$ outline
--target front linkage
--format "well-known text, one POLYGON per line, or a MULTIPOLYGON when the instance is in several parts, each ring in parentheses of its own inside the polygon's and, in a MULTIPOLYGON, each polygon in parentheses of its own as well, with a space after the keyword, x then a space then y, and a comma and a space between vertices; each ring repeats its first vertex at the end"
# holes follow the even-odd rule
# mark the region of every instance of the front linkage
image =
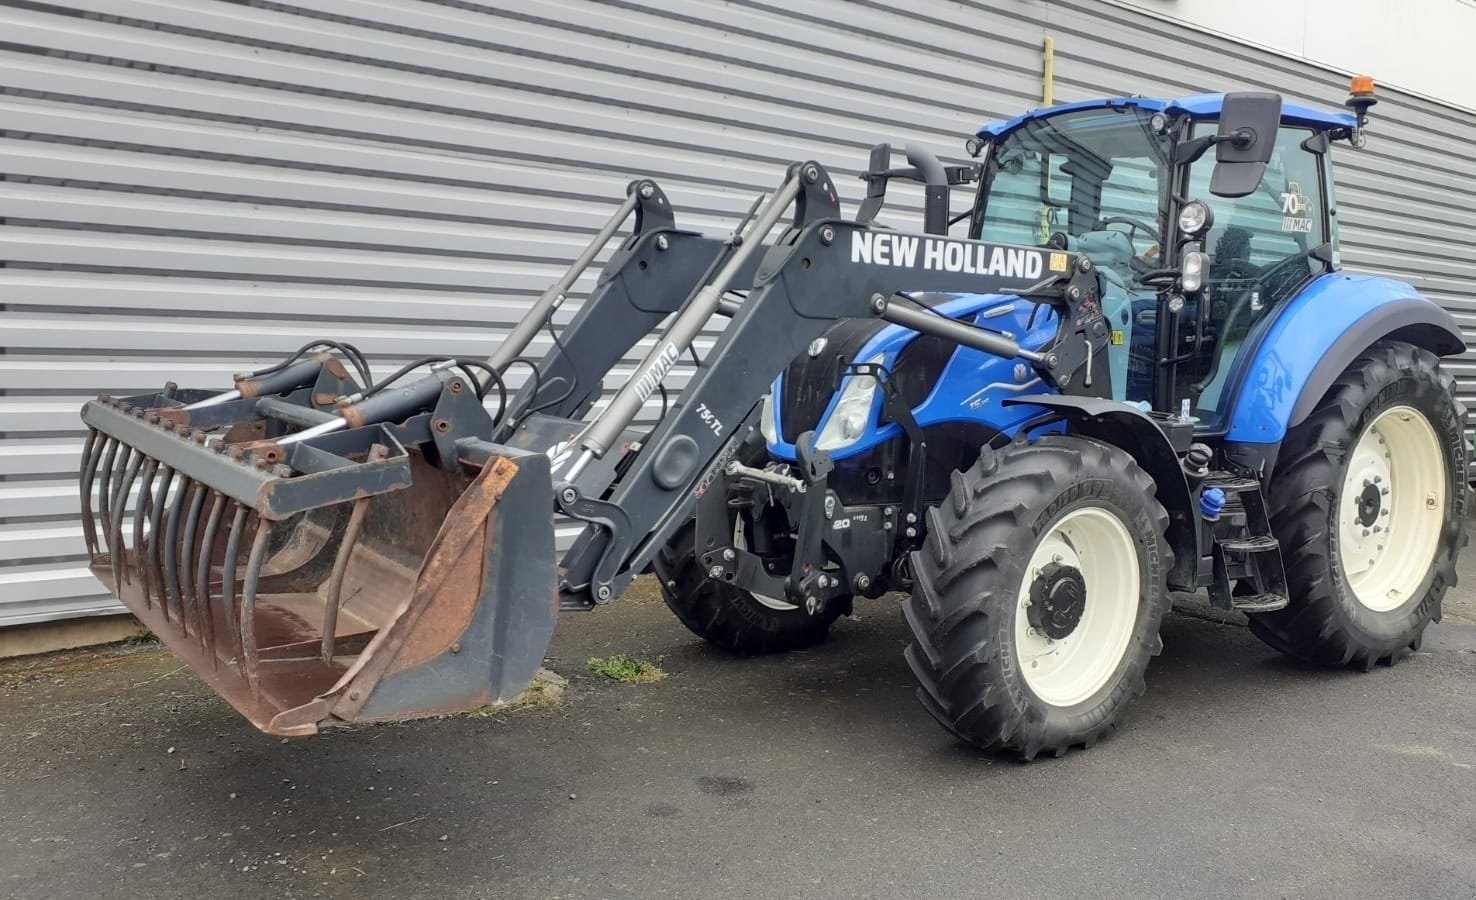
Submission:
MULTIPOLYGON (((898 424, 907 436, 908 460, 900 503, 847 505, 829 483, 834 467, 827 452, 812 449, 814 432, 803 433, 796 443, 797 465, 754 468, 739 460, 761 454, 758 445, 726 463, 718 483, 704 492, 696 504, 696 545, 702 567, 710 579, 725 581, 758 596, 783 597, 812 616, 824 615, 827 605, 856 595, 875 596, 906 585, 905 573, 894 573, 892 560, 906 560, 905 552, 921 546, 925 506, 923 495, 928 449, 926 437, 884 366, 853 363, 842 368, 845 375, 875 378, 882 388, 882 420, 898 424), (734 515, 747 516, 745 547, 735 545, 734 515), (793 548, 774 547, 773 534, 795 534, 793 548), (768 509, 784 517, 770 529, 759 527, 768 509), (786 556, 792 560, 787 571, 780 569, 786 556)), ((757 430, 749 429, 749 441, 758 437, 757 430)), ((662 578, 671 581, 671 573, 661 572, 662 578)))

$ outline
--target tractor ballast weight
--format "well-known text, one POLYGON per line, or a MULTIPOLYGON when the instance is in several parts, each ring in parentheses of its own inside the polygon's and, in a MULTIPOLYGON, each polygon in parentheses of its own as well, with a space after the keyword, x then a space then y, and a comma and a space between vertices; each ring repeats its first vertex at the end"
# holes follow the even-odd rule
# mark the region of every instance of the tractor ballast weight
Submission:
MULTIPOLYGON (((1073 688, 1059 688, 1062 706, 1006 712, 982 671, 1010 653, 978 650, 990 638, 1041 650, 987 677, 1011 679, 1106 620, 1101 560, 1136 559, 1142 606, 1113 695, 1127 697, 1154 647, 1168 589, 1208 589, 1215 605, 1249 613, 1263 638, 1301 656, 1364 663, 1418 640, 1431 609, 1381 643, 1328 649, 1279 620, 1307 566, 1284 567, 1277 520, 1292 514, 1264 493, 1284 437, 1329 447, 1306 423, 1331 421, 1327 396, 1365 403, 1349 366, 1422 372, 1409 401, 1458 436, 1459 405, 1430 395, 1441 375, 1421 352, 1453 353, 1463 345, 1450 316, 1403 284, 1335 273, 1335 248, 1298 243, 1299 282, 1286 260, 1263 269, 1223 253, 1231 272, 1213 292, 1199 284, 1209 264, 1203 233, 1178 225, 1193 161, 1215 149, 1214 194, 1239 199, 1261 190, 1279 121, 1307 125, 1311 152, 1359 132, 1363 121, 1285 106, 1273 94, 1083 103, 1030 115, 1104 111, 1091 139, 1129 122, 1106 155, 1141 140, 1159 148, 1157 180, 1182 179, 1164 210, 1157 265, 1116 252, 1108 223, 1143 224, 1097 208, 1080 226, 1114 161, 1087 154, 1053 170, 1029 149, 994 165, 948 166, 909 146, 907 168, 892 169, 890 146, 877 146, 866 172, 867 195, 855 218, 842 217, 833 178, 819 162, 800 162, 720 240, 680 229, 665 194, 648 178, 629 183, 624 201, 561 278, 544 293, 487 361, 435 356, 376 383, 356 348, 328 342, 238 380, 231 391, 176 390, 89 402, 81 484, 85 534, 95 573, 200 675, 264 731, 297 736, 338 724, 443 714, 512 698, 534 677, 559 613, 612 602, 639 573, 655 571, 672 608, 697 633, 744 652, 803 645, 860 596, 912 590, 906 612, 924 705, 956 735, 1026 754, 1094 741, 1118 709, 1072 719, 1073 688), (1000 194, 1006 214, 1021 195, 1032 235, 1068 206, 1077 230, 1034 243, 983 239, 991 181, 1040 164, 1041 180, 1000 194), (584 272, 632 215, 635 228, 610 254, 590 294, 541 360, 523 356, 584 272), (875 224, 891 180, 921 182, 926 193, 922 232, 875 224), (1131 322, 1158 329, 1151 367, 1126 373, 1153 401, 1126 397, 1122 361, 1131 322), (715 630, 733 597, 749 597, 752 623, 791 622, 799 638, 715 630), (602 412, 591 413, 605 377, 637 342, 670 319, 602 412), (982 180, 968 239, 948 236, 950 187, 982 180), (1264 311, 1260 291, 1235 286, 1253 276, 1282 294, 1250 333, 1235 332, 1236 317, 1264 311), (1210 434, 1189 407, 1223 390, 1224 430, 1210 434), (662 382, 689 354, 697 366, 676 404, 662 382), (554 516, 584 526, 556 563, 554 516), (1099 179, 1066 202, 1052 193, 1052 177, 1099 179), (717 316, 729 321, 701 360, 693 343, 717 316), (1206 367, 1196 349, 1212 340, 1235 353, 1206 367), (509 392, 503 377, 517 363, 532 372, 522 389, 509 392), (636 422, 659 393, 662 416, 652 428, 636 422), (1045 542, 1015 560, 1008 546, 1038 539, 1045 542), (1138 298, 1122 299, 1123 272, 1131 272, 1138 298), (1214 135, 1193 127, 1219 117, 1214 135)), ((1365 453, 1366 478, 1354 506, 1370 554, 1389 513, 1386 464, 1365 453)), ((1434 486, 1422 508, 1463 516, 1465 492, 1434 486)), ((1030 116, 981 133, 978 148, 1032 128, 1030 116)), ((1459 436, 1445 441, 1450 478, 1465 478, 1465 449, 1459 436)), ((1386 425, 1391 441, 1425 445, 1417 427, 1386 425)), ((1453 551, 1435 561, 1435 609, 1453 551)), ((1307 199, 1290 183, 1285 208, 1296 213, 1307 199)), ((1302 235, 1310 225, 1289 214, 1283 232, 1302 235)), ((1441 548, 1461 543, 1447 525, 1441 548)))

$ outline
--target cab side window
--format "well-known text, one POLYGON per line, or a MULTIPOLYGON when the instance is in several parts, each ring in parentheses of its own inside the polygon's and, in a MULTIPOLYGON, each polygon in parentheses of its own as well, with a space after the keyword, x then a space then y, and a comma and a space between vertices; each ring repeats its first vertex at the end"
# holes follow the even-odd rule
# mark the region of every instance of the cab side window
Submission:
POLYGON ((1011 150, 1003 154, 991 168, 988 215, 976 237, 981 240, 1031 246, 1044 244, 1053 232, 1067 230, 1069 213, 1066 204, 1057 200, 1057 196, 1069 196, 1072 178, 1061 170, 1064 157, 1034 150, 1011 150))
POLYGON ((1315 266, 1308 253, 1328 240, 1321 197, 1321 158, 1300 145, 1313 134, 1306 129, 1279 128, 1275 151, 1258 190, 1243 198, 1215 198, 1208 190, 1214 163, 1212 153, 1194 164, 1187 196, 1208 202, 1214 211, 1214 226, 1204 239, 1204 248, 1211 256, 1211 290, 1219 282, 1227 289, 1257 281, 1263 302, 1274 302, 1280 296, 1266 296, 1267 290, 1294 288, 1315 266))

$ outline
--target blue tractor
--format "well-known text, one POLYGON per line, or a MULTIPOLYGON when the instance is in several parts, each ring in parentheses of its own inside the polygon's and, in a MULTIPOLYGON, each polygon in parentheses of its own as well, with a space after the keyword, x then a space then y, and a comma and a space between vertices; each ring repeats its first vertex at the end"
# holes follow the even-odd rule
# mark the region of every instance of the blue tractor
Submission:
MULTIPOLYGON (((1340 139, 1360 144, 1371 85, 1349 98, 1353 113, 1321 111, 1262 97, 1208 94, 1167 101, 1135 98, 1080 102, 1035 111, 981 129, 968 146, 979 162, 977 198, 965 218, 970 239, 1071 251, 1090 261, 1100 279, 1100 309, 1110 329, 1104 363, 1085 369, 1110 387, 1087 399, 1046 383, 1032 365, 883 320, 849 320, 833 326, 777 377, 763 406, 757 464, 771 470, 803 465, 806 447, 827 453, 838 512, 825 507, 826 540, 840 560, 864 521, 844 511, 875 506, 903 540, 883 577, 851 576, 856 594, 910 587, 905 613, 914 641, 906 653, 924 705, 950 732, 979 745, 1032 755, 1095 741, 1143 686, 1171 591, 1207 590, 1214 605, 1247 613, 1252 632, 1277 649, 1311 663, 1369 668, 1417 647, 1455 577, 1455 557, 1464 544, 1467 462, 1463 408, 1439 359, 1466 350, 1453 318, 1404 281, 1341 271, 1330 147, 1340 139), (1253 131, 1256 151, 1238 160, 1240 130, 1253 131)), ((681 574, 666 600, 693 632, 742 653, 794 648, 818 641, 847 604, 833 599, 816 615, 785 598, 707 579, 674 565, 681 574)), ((905 293, 919 309, 1001 333, 1029 349, 1047 350, 1057 341, 1056 313, 1007 292, 905 293)), ((735 544, 784 559, 797 531, 773 494, 731 503, 735 544)))
POLYGON ((1030 757, 1095 742, 1142 689, 1172 591, 1206 591, 1215 606, 1248 614, 1252 631, 1280 651, 1313 663, 1370 668, 1416 649, 1454 579, 1467 505, 1466 415, 1440 359, 1466 349, 1453 318, 1405 282, 1341 271, 1330 147, 1341 140, 1361 146, 1373 85, 1357 82, 1345 113, 1305 108, 1264 92, 1114 99, 1055 106, 981 129, 968 145, 976 163, 949 167, 914 147, 898 169, 886 144, 873 150, 858 214, 842 216, 833 178, 818 162, 797 162, 725 238, 679 229, 665 195, 651 179, 632 180, 621 208, 487 361, 432 356, 375 382, 357 348, 326 341, 219 391, 176 390, 89 402, 81 497, 93 570, 154 630, 262 730, 292 736, 347 722, 397 719, 478 706, 522 691, 541 661, 558 614, 608 604, 640 573, 654 572, 671 608, 696 635, 743 655, 800 648, 819 641, 856 598, 901 590, 921 702, 952 733, 981 747, 1030 757), (635 228, 612 252, 591 292, 540 359, 523 355, 602 248, 633 215, 635 228), (889 182, 923 184, 922 231, 880 224, 889 182), (651 349, 606 404, 602 381, 639 339, 660 328, 651 349), (952 189, 978 183, 970 210, 952 215, 952 189), (699 355, 696 338, 717 318, 728 319, 714 346, 699 355), (663 383, 689 357, 691 378, 675 398, 663 383), (578 531, 556 556, 555 517, 578 531), (516 391, 505 380, 515 364, 532 373, 516 391))

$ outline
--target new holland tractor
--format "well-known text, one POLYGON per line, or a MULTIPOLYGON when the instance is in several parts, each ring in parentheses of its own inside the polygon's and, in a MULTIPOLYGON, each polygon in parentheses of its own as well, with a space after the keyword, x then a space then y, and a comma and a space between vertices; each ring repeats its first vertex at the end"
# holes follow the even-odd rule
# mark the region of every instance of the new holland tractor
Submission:
POLYGON ((1439 359, 1466 349, 1453 318, 1405 282, 1341 271, 1330 147, 1342 140, 1361 147, 1373 83, 1357 80, 1346 113, 1305 108, 1264 92, 1114 99, 1055 106, 982 128, 968 145, 976 163, 949 167, 915 147, 900 168, 885 144, 871 153, 858 214, 843 217, 833 176, 818 162, 796 162, 726 237, 680 229, 664 192, 650 179, 633 180, 619 209, 488 360, 429 357, 376 381, 357 348, 325 340, 218 391, 178 389, 89 402, 80 494, 93 569, 142 620, 260 729, 281 735, 469 709, 517 695, 537 671, 558 615, 612 602, 638 574, 653 571, 679 619, 702 638, 745 655, 814 644, 857 597, 904 591, 910 662, 926 709, 963 741, 1028 757, 1094 743, 1141 692, 1172 592, 1206 589, 1213 605, 1247 614, 1253 632, 1280 651, 1313 663, 1370 668, 1417 648, 1454 578, 1468 498, 1464 410, 1439 359), (879 224, 890 182, 924 186, 921 231, 879 224), (551 325, 579 277, 632 216, 634 221, 566 327, 551 325), (604 404, 605 377, 653 330, 653 348, 604 404), (950 215, 952 189, 978 183, 969 211, 950 215), (688 357, 692 378, 675 397, 662 383, 688 357), (579 526, 574 543, 556 554, 555 521, 579 526), (718 318, 727 322, 705 355, 693 341, 718 318), (522 355, 545 329, 553 347, 539 359, 522 355), (519 389, 507 387, 512 366, 528 370, 519 389))

